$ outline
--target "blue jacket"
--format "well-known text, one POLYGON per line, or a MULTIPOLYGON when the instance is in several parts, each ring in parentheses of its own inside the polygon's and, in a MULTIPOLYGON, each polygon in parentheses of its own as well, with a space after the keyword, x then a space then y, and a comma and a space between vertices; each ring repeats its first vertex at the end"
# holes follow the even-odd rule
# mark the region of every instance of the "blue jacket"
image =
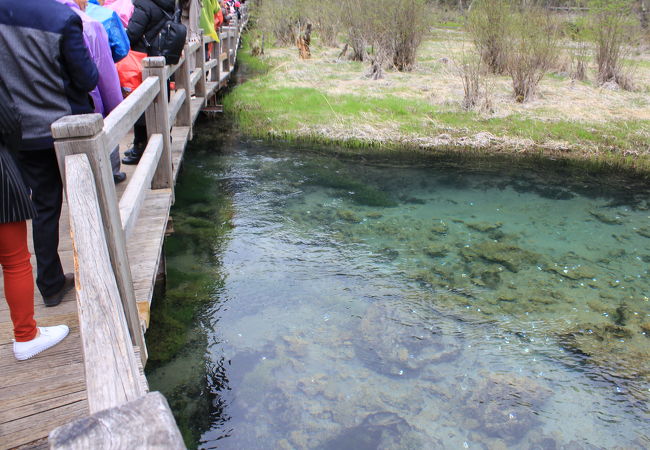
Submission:
POLYGON ((114 63, 126 57, 130 49, 130 43, 125 29, 121 22, 117 13, 110 9, 92 3, 88 3, 85 13, 92 18, 100 22, 103 26, 107 33, 114 63))
POLYGON ((53 148, 53 141, 50 128, 52 123, 65 115, 92 113, 93 109, 88 93, 95 88, 98 78, 97 69, 89 54, 84 42, 81 18, 69 8, 53 0, 0 0, 0 65, 4 80, 22 116, 23 136, 22 149, 35 150, 53 148))

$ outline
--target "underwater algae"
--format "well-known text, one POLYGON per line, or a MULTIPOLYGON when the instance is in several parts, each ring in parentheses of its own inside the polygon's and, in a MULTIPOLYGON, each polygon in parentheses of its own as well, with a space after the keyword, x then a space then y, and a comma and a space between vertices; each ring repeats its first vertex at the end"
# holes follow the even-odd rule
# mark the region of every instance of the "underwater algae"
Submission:
MULTIPOLYGON (((581 448, 608 447, 645 448, 650 440, 642 425, 647 418, 649 317, 647 260, 650 256, 650 240, 637 231, 648 225, 647 185, 630 183, 630 190, 602 174, 536 172, 534 168, 472 167, 470 162, 414 166, 366 163, 245 143, 229 145, 217 155, 204 148, 186 162, 185 174, 202 192, 179 192, 173 216, 177 234, 167 241, 170 298, 180 303, 184 296, 200 299, 188 302, 195 315, 179 311, 174 335, 185 329, 188 335, 175 352, 163 350, 159 366, 147 374, 168 397, 189 445, 204 448, 581 448), (356 192, 367 192, 371 201, 356 199, 356 192), (192 370, 177 370, 189 360, 192 370)), ((162 313, 175 317, 174 307, 162 313)))

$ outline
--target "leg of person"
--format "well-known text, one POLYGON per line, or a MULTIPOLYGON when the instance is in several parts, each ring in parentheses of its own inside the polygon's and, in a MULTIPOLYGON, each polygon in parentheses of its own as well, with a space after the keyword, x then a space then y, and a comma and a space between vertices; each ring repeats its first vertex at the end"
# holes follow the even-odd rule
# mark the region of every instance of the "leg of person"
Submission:
POLYGON ((143 154, 148 140, 145 115, 143 113, 134 126, 134 136, 133 147, 125 152, 125 156, 122 160, 122 164, 132 165, 137 164, 141 158, 142 154, 143 154))
POLYGON ((110 154, 110 158, 114 180, 116 184, 121 182, 126 179, 126 174, 120 171, 121 165, 120 163, 119 146, 112 150, 110 154))
POLYGON ((54 306, 60 302, 63 296, 74 284, 73 274, 64 274, 58 252, 59 238, 59 225, 62 203, 62 182, 54 149, 23 151, 18 153, 22 173, 26 184, 32 190, 32 199, 38 215, 32 220, 34 250, 37 262, 37 285, 47 306, 54 306))
POLYGON ((27 247, 27 230, 26 221, 0 224, 0 261, 3 271, 5 297, 10 309, 10 314, 14 328, 14 335, 17 342, 29 341, 35 338, 37 333, 36 323, 34 319, 34 283, 30 258, 30 254, 27 247))
POLYGON ((0 261, 3 271, 5 297, 10 310, 10 315, 13 323, 15 340, 13 346, 14 355, 19 360, 26 360, 59 343, 68 335, 70 329, 65 325, 60 325, 48 327, 37 327, 34 318, 34 284, 29 252, 27 246, 27 230, 26 221, 0 224, 0 261))

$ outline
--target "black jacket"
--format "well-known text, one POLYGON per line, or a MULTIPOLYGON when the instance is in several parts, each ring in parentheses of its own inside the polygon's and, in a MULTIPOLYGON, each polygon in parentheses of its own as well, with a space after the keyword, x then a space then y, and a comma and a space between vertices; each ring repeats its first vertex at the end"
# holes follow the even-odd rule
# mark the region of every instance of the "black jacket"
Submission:
POLYGON ((134 11, 127 28, 127 34, 130 40, 132 50, 147 53, 147 47, 143 39, 143 35, 149 44, 153 44, 159 32, 162 28, 164 24, 169 18, 163 11, 167 12, 168 16, 173 16, 175 9, 175 0, 134 0, 134 11))

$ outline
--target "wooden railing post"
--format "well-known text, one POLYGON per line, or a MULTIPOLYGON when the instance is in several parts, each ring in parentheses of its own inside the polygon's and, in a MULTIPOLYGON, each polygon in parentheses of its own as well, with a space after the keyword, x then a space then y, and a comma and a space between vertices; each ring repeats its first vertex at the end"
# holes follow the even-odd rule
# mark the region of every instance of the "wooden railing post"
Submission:
POLYGON ((217 91, 220 86, 221 73, 223 69, 223 64, 221 60, 220 61, 220 57, 222 50, 222 40, 220 37, 219 42, 214 42, 212 50, 211 59, 216 59, 218 63, 212 70, 211 75, 211 82, 217 82, 218 86, 217 91))
POLYGON ((205 106, 207 99, 206 73, 205 66, 206 58, 204 37, 203 30, 200 30, 199 33, 200 41, 200 45, 199 49, 195 52, 195 68, 199 68, 201 71, 201 76, 198 82, 195 87, 195 93, 196 97, 204 97, 203 106, 205 106))
POLYGON ((143 332, 138 314, 124 231, 122 227, 109 155, 109 150, 106 146, 106 136, 103 130, 103 120, 101 114, 90 114, 86 115, 66 116, 52 124, 52 133, 55 140, 55 147, 65 187, 65 156, 76 154, 86 154, 94 175, 104 230, 114 273, 131 338, 132 343, 140 348, 143 366, 147 359, 147 354, 143 332))
POLYGON ((230 27, 223 27, 224 32, 225 36, 221 43, 221 49, 220 47, 221 52, 226 54, 226 57, 223 62, 223 66, 222 70, 227 73, 231 72, 230 53, 230 46, 231 48, 230 39, 230 27))
MULTIPOLYGON (((177 89, 181 88, 185 90, 186 95, 176 119, 176 125, 180 126, 189 127, 190 131, 188 136, 188 140, 192 139, 192 127, 191 104, 191 94, 192 86, 190 78, 190 56, 189 45, 186 41, 184 48, 185 59, 181 65, 175 73, 176 74, 175 81, 177 89)), ((172 126, 175 124, 171 123, 168 125, 172 126)))
POLYGON ((173 177, 171 153, 171 140, 168 105, 168 69, 165 64, 165 57, 149 57, 144 59, 143 80, 150 76, 157 76, 160 84, 160 90, 155 100, 146 111, 146 116, 147 132, 148 136, 155 134, 161 134, 163 137, 163 149, 156 172, 152 181, 152 189, 160 189, 167 188, 173 190, 173 177))
POLYGON ((233 70, 236 62, 235 60, 236 56, 237 36, 237 26, 230 27, 229 55, 231 72, 233 70))

